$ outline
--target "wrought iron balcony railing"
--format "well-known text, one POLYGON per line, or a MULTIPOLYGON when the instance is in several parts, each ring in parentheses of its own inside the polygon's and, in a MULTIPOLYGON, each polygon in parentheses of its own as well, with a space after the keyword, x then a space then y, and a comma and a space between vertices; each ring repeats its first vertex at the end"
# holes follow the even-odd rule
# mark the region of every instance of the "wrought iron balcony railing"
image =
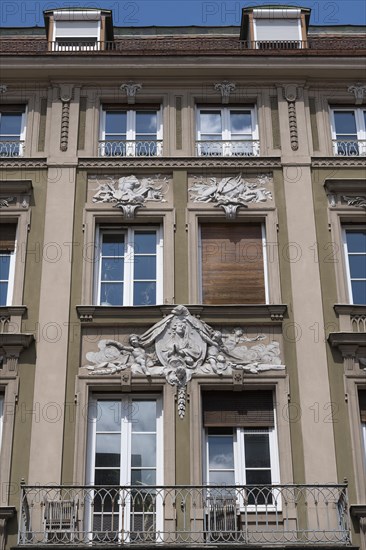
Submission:
POLYGON ((333 142, 333 151, 336 156, 366 156, 366 140, 350 139, 334 139, 333 142))
POLYGON ((0 138, 0 157, 22 157, 24 154, 24 141, 18 140, 5 140, 0 138))
POLYGON ((196 152, 197 156, 202 156, 211 157, 215 156, 219 157, 223 156, 246 157, 258 156, 260 153, 260 144, 259 140, 231 140, 227 141, 219 140, 196 140, 196 152))
POLYGON ((148 157, 162 156, 163 146, 163 140, 100 140, 98 147, 98 156, 117 157, 139 156, 148 157))
POLYGON ((52 544, 73 545, 127 543, 131 545, 145 543, 158 543, 162 546, 174 544, 186 544, 265 545, 308 544, 310 548, 329 543, 344 545, 350 544, 350 535, 347 492, 347 485, 287 485, 253 486, 141 486, 22 486, 20 512, 19 545, 52 544))

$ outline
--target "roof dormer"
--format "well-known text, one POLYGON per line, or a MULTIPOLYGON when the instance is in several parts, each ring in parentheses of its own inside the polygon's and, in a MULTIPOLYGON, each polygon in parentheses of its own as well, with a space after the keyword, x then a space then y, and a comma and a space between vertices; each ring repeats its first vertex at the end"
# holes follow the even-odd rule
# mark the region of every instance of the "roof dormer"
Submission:
POLYGON ((113 33, 112 14, 110 10, 104 10, 88 8, 65 8, 61 9, 49 10, 44 12, 47 36, 51 51, 62 51, 97 50, 104 49, 107 41, 113 40, 113 33))
POLYGON ((307 37, 307 29, 309 24, 310 14, 311 10, 294 6, 269 5, 265 5, 260 7, 247 7, 242 10, 242 17, 240 39, 247 42, 249 47, 256 49, 298 49, 306 47, 307 37))

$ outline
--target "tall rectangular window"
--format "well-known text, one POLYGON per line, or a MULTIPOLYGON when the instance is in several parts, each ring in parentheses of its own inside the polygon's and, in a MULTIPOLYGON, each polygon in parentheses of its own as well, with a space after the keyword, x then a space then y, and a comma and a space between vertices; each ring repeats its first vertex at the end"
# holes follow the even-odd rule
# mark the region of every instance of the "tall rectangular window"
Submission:
POLYGON ((16 224, 8 223, 0 224, 0 306, 6 306, 11 305, 12 301, 15 263, 15 254, 16 232, 16 224))
POLYGON ((334 154, 340 156, 361 156, 366 155, 366 110, 360 108, 358 109, 343 107, 345 108, 334 108, 332 111, 332 123, 333 145, 334 154))
POLYGON ((198 108, 197 133, 197 154, 200 156, 251 156, 259 154, 259 150, 258 131, 254 107, 240 108, 202 108, 198 108))
POLYGON ((343 234, 343 238, 346 262, 346 268, 348 283, 349 297, 351 303, 361 305, 366 304, 366 226, 355 228, 344 228, 343 234))
POLYGON ((200 252, 201 274, 201 299, 203 304, 251 304, 266 303, 267 299, 266 294, 265 250, 264 229, 261 224, 207 224, 200 225, 200 252))
POLYGON ((161 511, 154 486, 163 484, 162 417, 162 408, 161 399, 156 397, 134 397, 130 395, 117 399, 96 399, 91 402, 89 414, 89 432, 88 483, 96 487, 93 496, 93 507, 88 510, 90 530, 93 534, 93 540, 136 542, 148 539, 153 541, 161 520, 161 511))
POLYGON ((129 109, 125 110, 106 106, 102 111, 101 116, 101 126, 100 131, 99 154, 102 156, 145 156, 149 157, 160 156, 162 153, 162 130, 161 111, 156 109, 129 109))
POLYGON ((366 462, 366 391, 365 389, 363 390, 359 390, 358 393, 360 412, 361 427, 363 439, 364 450, 365 464, 366 462))
POLYGON ((0 157, 18 157, 24 155, 25 125, 25 106, 21 105, 4 105, 0 107, 0 157))
POLYGON ((139 305, 144 306, 162 303, 162 239, 160 230, 156 228, 109 228, 101 226, 99 230, 99 236, 97 249, 98 253, 96 280, 96 300, 99 305, 126 306, 139 305))

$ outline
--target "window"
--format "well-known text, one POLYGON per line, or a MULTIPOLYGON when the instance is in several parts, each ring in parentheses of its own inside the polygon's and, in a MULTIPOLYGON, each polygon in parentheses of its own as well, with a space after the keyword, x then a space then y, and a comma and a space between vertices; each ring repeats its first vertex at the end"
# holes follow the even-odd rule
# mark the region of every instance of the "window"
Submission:
POLYGON ((100 156, 142 156, 153 157, 162 155, 162 122, 161 111, 156 109, 122 109, 105 107, 101 113, 101 123, 99 149, 100 156))
POLYGON ((362 156, 366 154, 366 110, 361 109, 347 108, 332 109, 332 126, 333 146, 334 154, 340 156, 362 156))
POLYGON ((100 537, 102 541, 117 540, 120 536, 124 542, 143 540, 148 536, 153 540, 155 532, 160 528, 161 514, 160 504, 153 487, 163 483, 162 418, 162 406, 161 399, 156 397, 134 397, 129 395, 118 399, 94 399, 91 403, 89 415, 89 462, 88 467, 89 477, 86 483, 97 486, 93 495, 93 504, 88 511, 88 521, 95 540, 100 537), (122 493, 121 487, 129 487, 122 493))
POLYGON ((99 227, 99 234, 97 272, 97 303, 101 305, 124 306, 140 305, 144 306, 162 303, 162 239, 160 229, 139 227, 129 228, 109 228, 99 227))
POLYGON ((213 491, 223 496, 225 492, 237 494, 233 485, 252 485, 247 490, 246 505, 272 505, 273 495, 270 486, 279 482, 279 468, 277 442, 272 392, 268 390, 237 392, 204 392, 203 397, 203 422, 205 431, 206 481, 218 488, 213 491))
POLYGON ((0 109, 0 157, 18 157, 24 155, 25 125, 25 106, 19 105, 3 105, 0 109))
POLYGON ((300 9, 286 10, 278 10, 277 14, 273 9, 270 17, 265 12, 265 10, 253 9, 254 20, 253 22, 255 47, 258 49, 270 49, 274 48, 283 49, 296 49, 301 48, 302 42, 301 22, 300 15, 300 9))
POLYGON ((359 400, 360 413, 361 425, 363 440, 364 450, 365 462, 366 464, 366 390, 359 390, 358 394, 359 400))
POLYGON ((99 10, 82 10, 78 11, 62 10, 54 10, 54 23, 52 43, 52 47, 53 51, 69 51, 92 50, 97 50, 100 42, 101 25, 100 23, 101 13, 99 10))
POLYGON ((366 226, 356 228, 343 228, 343 238, 346 261, 346 268, 348 283, 349 298, 351 303, 361 305, 366 304, 366 226))
POLYGON ((207 224, 200 225, 201 302, 205 304, 251 304, 266 303, 268 299, 266 287, 266 269, 264 227, 260 224, 207 224))
POLYGON ((0 306, 12 305, 13 287, 15 263, 16 226, 15 224, 0 224, 0 306))
POLYGON ((0 392, 0 450, 1 452, 2 440, 3 425, 4 407, 4 393, 0 392))
POLYGON ((254 107, 248 108, 198 108, 197 131, 197 154, 200 156, 250 156, 259 155, 259 150, 258 131, 254 107))

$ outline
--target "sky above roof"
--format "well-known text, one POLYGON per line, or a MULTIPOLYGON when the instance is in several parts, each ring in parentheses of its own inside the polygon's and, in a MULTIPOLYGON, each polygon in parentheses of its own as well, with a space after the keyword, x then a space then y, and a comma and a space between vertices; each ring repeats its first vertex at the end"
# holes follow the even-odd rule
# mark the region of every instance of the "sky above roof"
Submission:
MULTIPOLYGON (((83 7, 111 9, 113 13, 113 22, 115 26, 145 26, 154 25, 165 26, 198 25, 211 26, 240 25, 241 15, 241 8, 248 6, 260 6, 266 4, 284 4, 284 0, 272 0, 268 2, 257 0, 246 1, 191 0, 46 0, 2 0, 0 7, 1 19, 0 24, 7 27, 28 26, 44 26, 43 10, 70 7, 83 7)), ((296 0, 286 3, 312 9, 310 25, 366 25, 366 0, 296 0)))

